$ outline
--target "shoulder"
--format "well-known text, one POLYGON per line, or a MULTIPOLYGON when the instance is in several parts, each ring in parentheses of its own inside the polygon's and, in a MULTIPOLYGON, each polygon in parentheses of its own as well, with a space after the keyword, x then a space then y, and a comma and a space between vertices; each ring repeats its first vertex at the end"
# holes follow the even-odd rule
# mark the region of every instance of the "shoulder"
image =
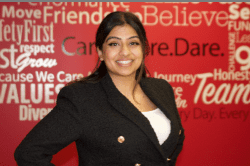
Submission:
POLYGON ((79 98, 77 97, 86 98, 90 96, 90 95, 92 96, 96 94, 101 91, 100 83, 99 82, 95 83, 88 83, 76 82, 69 85, 64 86, 60 91, 58 95, 59 96, 66 96, 71 97, 69 96, 74 96, 74 98, 79 98))
POLYGON ((159 89, 165 89, 172 90, 172 87, 166 80, 157 78, 147 77, 148 78, 143 78, 142 80, 142 84, 153 87, 157 87, 159 89))

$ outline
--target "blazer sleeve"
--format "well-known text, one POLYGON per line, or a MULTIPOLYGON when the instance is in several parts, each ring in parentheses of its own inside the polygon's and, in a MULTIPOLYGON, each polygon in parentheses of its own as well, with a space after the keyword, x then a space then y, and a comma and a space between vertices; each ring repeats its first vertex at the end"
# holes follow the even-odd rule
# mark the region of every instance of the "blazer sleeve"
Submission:
POLYGON ((175 111, 178 122, 181 128, 180 131, 181 129, 177 145, 175 149, 169 158, 171 158, 169 165, 170 163, 170 166, 174 165, 172 166, 174 166, 176 162, 177 158, 181 151, 183 147, 183 143, 185 138, 184 131, 184 129, 181 123, 181 121, 178 110, 176 105, 174 93, 172 86, 166 81, 164 80, 168 85, 172 101, 171 101, 174 106, 174 107, 176 111, 175 111))
POLYGON ((19 166, 53 166, 54 164, 50 163, 53 155, 57 153, 60 150, 79 138, 81 133, 80 122, 80 116, 75 104, 74 103, 74 96, 73 88, 67 87, 62 88, 58 95, 57 100, 57 104, 50 113, 46 116, 31 130, 20 144, 15 151, 14 156, 16 161, 19 166))

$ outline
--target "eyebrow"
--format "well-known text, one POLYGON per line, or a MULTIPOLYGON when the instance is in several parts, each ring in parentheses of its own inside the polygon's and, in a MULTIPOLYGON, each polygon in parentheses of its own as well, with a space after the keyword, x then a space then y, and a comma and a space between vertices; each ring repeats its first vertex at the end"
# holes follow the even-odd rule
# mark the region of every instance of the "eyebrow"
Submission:
MULTIPOLYGON (((106 42, 111 39, 115 39, 122 40, 121 38, 113 36, 111 36, 107 38, 106 42)), ((137 36, 133 36, 131 37, 127 38, 129 39, 136 38, 140 38, 137 36)))

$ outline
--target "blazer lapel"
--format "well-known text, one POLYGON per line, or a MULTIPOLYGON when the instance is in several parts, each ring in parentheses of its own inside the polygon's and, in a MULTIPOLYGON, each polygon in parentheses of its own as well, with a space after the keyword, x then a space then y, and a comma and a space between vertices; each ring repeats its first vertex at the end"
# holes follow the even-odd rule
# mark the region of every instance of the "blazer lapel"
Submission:
POLYGON ((169 136, 167 140, 165 140, 161 147, 165 154, 167 156, 171 155, 172 152, 175 148, 178 142, 179 130, 177 116, 175 115, 175 111, 177 111, 177 109, 172 101, 173 100, 173 96, 171 95, 170 91, 164 91, 158 86, 152 83, 149 83, 150 80, 143 78, 142 79, 140 85, 144 92, 150 99, 168 118, 171 122, 171 131, 169 136))
MULTIPOLYGON (((162 156, 165 158, 165 155, 159 143, 156 135, 147 118, 143 116, 143 114, 116 88, 111 78, 108 73, 102 78, 101 83, 108 97, 108 100, 113 107, 129 119, 139 127, 148 137, 153 143, 162 156)), ((155 94, 154 94, 146 89, 144 90, 147 91, 147 95, 150 95, 152 99, 155 94)), ((157 102, 156 105, 158 104, 157 102)))

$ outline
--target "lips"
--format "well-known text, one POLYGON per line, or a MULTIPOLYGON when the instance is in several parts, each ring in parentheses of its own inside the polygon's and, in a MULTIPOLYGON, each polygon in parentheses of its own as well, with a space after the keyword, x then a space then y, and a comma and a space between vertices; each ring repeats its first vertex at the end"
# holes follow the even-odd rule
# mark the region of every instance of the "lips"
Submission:
POLYGON ((132 60, 128 60, 124 61, 116 61, 117 63, 124 64, 130 64, 128 63, 132 62, 132 60))

